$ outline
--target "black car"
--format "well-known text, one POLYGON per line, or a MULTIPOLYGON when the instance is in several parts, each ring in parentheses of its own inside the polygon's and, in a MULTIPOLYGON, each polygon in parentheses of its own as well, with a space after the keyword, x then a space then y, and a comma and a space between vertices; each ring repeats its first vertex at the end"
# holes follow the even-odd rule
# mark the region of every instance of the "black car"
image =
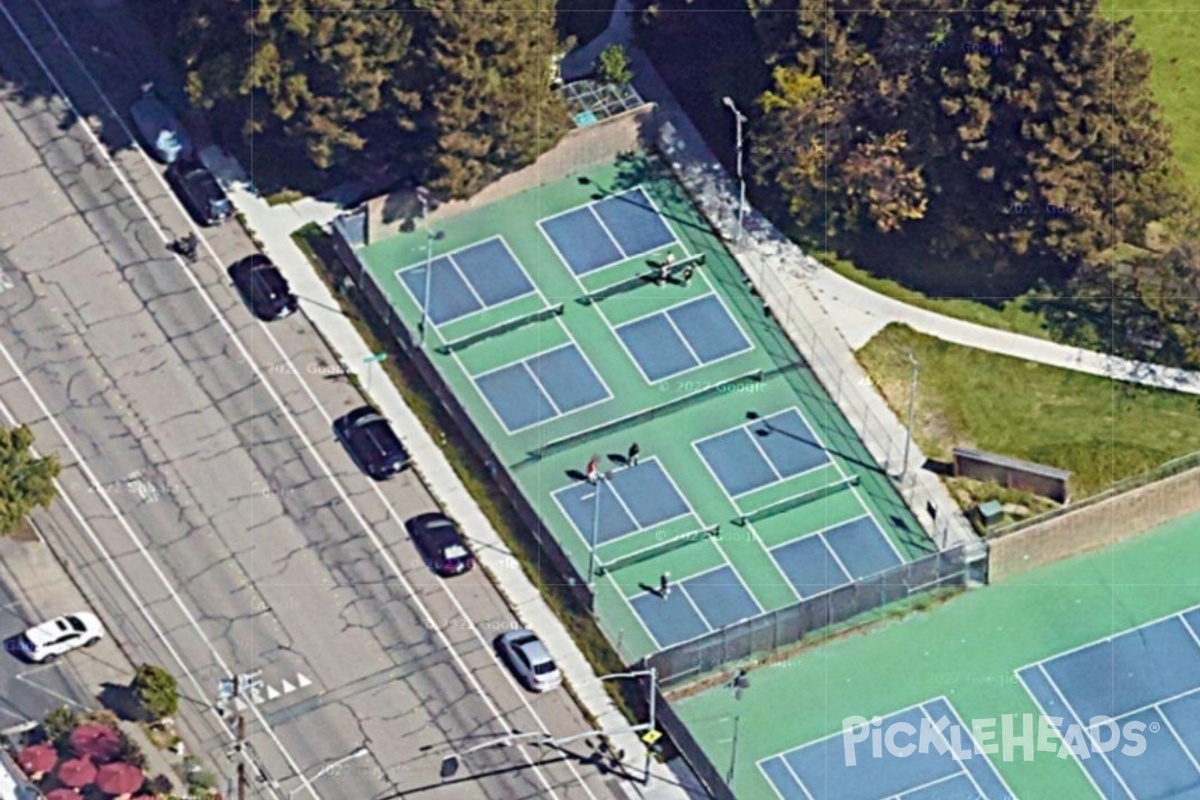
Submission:
POLYGON ((238 261, 229 268, 228 272, 232 281, 255 316, 266 321, 277 320, 298 311, 298 300, 291 292, 287 280, 276 266, 265 255, 255 254, 238 261))
POLYGON ((458 527, 452 520, 440 513, 425 513, 407 520, 406 526, 415 545, 433 571, 444 577, 449 577, 469 571, 474 565, 474 560, 458 527))
POLYGON ((410 466, 410 457, 387 420, 372 408, 363 406, 334 421, 334 432, 357 465, 368 475, 376 480, 385 480, 410 466))
POLYGON ((213 174, 204 165, 194 158, 181 158, 172 162, 167 169, 168 180, 173 186, 196 221, 203 225, 215 225, 231 217, 233 213, 232 205, 213 174))

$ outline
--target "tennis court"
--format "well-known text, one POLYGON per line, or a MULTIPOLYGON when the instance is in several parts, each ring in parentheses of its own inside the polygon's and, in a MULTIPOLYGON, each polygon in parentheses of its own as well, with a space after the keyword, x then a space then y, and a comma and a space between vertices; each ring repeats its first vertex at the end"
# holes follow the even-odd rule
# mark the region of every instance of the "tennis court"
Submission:
POLYGON ((714 293, 700 298, 683 302, 622 324, 616 330, 620 339, 633 358, 647 382, 652 383, 688 372, 750 349, 751 345, 735 321, 714 293))
POLYGON ((630 662, 674 644, 803 599, 929 551, 931 542, 844 417, 747 286, 744 275, 662 163, 640 157, 542 186, 446 219, 430 219, 438 237, 420 227, 368 245, 358 255, 400 319, 415 330, 424 316, 433 322, 424 351, 492 450, 496 467, 507 471, 580 576, 593 590, 597 620, 630 662), (423 306, 425 278, 431 279, 428 314, 423 306), (637 443, 641 462, 632 466, 628 454, 637 443), (586 467, 596 461, 599 475, 589 481, 586 467), (428 247, 433 269, 423 268, 428 247))
POLYGON ((1059 721, 1058 728, 1064 739, 1080 731, 1073 753, 1101 797, 1111 800, 1151 800, 1155 798, 1200 799, 1200 606, 1088 644, 1021 669, 1017 674, 1046 716, 1059 721), (1124 731, 1141 732, 1145 745, 1143 753, 1135 740, 1122 741, 1124 731))
POLYGON ((540 220, 538 224, 542 232, 574 275, 581 276, 669 246, 678 240, 659 213, 650 197, 642 187, 637 187, 540 220))
POLYGON ((612 397, 612 393, 574 342, 567 343, 472 377, 476 386, 508 433, 512 433, 602 402, 612 397))
POLYGON ((1015 580, 962 593, 903 618, 882 618, 875 628, 815 640, 767 663, 749 663, 740 688, 730 679, 672 687, 666 700, 736 797, 798 800, 895 800, 1089 798, 1132 800, 1195 800, 1200 789, 1200 639, 1200 549, 1194 545, 1200 514, 1193 514, 1136 538, 1027 573, 1015 580), (1096 716, 1113 722, 1094 724, 1096 716))
POLYGON ((416 304, 427 310, 429 319, 435 325, 441 325, 534 293, 535 289, 528 275, 514 256, 502 237, 498 236, 438 257, 430 262, 427 269, 425 262, 398 271, 398 276, 416 304), (429 298, 426 306, 426 286, 429 286, 429 298))
POLYGON ((930 700, 888 716, 759 761, 758 766, 781 800, 1005 800, 1014 797, 945 697, 930 700), (872 740, 873 728, 892 735, 890 746, 882 747, 872 740))

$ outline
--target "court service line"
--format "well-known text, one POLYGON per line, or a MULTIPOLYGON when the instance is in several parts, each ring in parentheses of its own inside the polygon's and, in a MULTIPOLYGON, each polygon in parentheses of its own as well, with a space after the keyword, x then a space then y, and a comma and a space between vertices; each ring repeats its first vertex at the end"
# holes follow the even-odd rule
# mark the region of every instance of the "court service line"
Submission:
MULTIPOLYGON (((507 721, 491 697, 482 688, 473 671, 469 670, 458 651, 453 647, 444 631, 434 625, 434 619, 375 532, 352 502, 344 487, 317 451, 312 441, 300 427, 293 414, 265 376, 261 367, 251 357, 241 340, 235 334, 230 323, 192 271, 186 268, 181 258, 177 254, 175 260, 225 332, 305 446, 337 491, 348 509, 373 543, 380 558, 385 561, 406 592, 411 602, 423 615, 427 624, 435 633, 467 682, 471 684, 496 721, 507 721)), ((0 9, 60 95, 64 103, 74 112, 82 127, 121 184, 163 242, 169 241, 162 227, 112 158, 86 120, 75 107, 69 96, 29 41, 24 32, 11 16, 4 4, 4 0, 0 0, 0 9)), ((95 89, 126 134, 133 138, 126 124, 109 99, 39 0, 34 0, 41 14, 52 28, 65 49, 95 89)), ((479 644, 492 655, 492 663, 501 667, 500 671, 510 688, 533 719, 548 733, 547 728, 519 687, 510 671, 503 669, 496 654, 488 644, 481 631, 472 625, 472 633, 479 644)), ((310 780, 306 777, 265 720, 257 706, 252 706, 256 716, 296 774, 311 796, 318 797, 310 780)), ((557 795, 535 760, 531 758, 525 747, 518 745, 517 749, 552 797, 557 795)), ((301 375, 267 325, 258 323, 262 332, 296 375, 301 375)), ((318 401, 307 382, 300 380, 299 384, 314 406, 329 423, 333 419, 318 401)), ((402 518, 378 486, 372 483, 371 487, 395 521, 402 518)), ((463 618, 468 618, 458 598, 441 579, 437 578, 437 582, 463 618)), ((594 794, 574 765, 567 761, 567 766, 587 795, 595 799, 594 794)), ((161 570, 137 542, 145 558, 161 577, 161 570)), ((214 259, 216 255, 204 237, 199 238, 214 259)), ((178 200, 171 194, 175 207, 185 214, 178 200)), ((162 177, 156 169, 154 173, 160 186, 164 186, 162 177)), ((0 344, 0 351, 12 362, 6 350, 0 344)), ((150 164, 149 159, 139 147, 143 160, 150 164)), ((211 653, 220 660, 220 656, 214 648, 211 653)), ((186 615, 191 616, 186 607, 180 606, 186 615)), ((50 424, 57 426, 57 422, 50 416, 50 424)), ((44 413, 49 413, 38 397, 44 413)), ((24 376, 21 376, 24 383, 32 390, 24 376)), ((170 594, 177 597, 169 585, 170 594)), ((100 485, 92 475, 93 482, 100 485)))
MULTIPOLYGON (((1040 663, 1019 668, 1013 671, 1016 678, 1021 683, 1027 694, 1037 708, 1043 719, 1049 722, 1053 719, 1064 719, 1048 713, 1041 700, 1032 689, 1021 672, 1027 669, 1040 669, 1040 663)), ((1076 765, 1096 791, 1098 796, 1103 798, 1109 794, 1102 790, 1089 770, 1075 759, 1076 765)), ((1066 745, 1062 732, 1055 726, 1054 733, 1061 742, 1066 745)), ((1126 796, 1135 800, 1137 796, 1129 793, 1126 786, 1126 796)), ((1120 776, 1112 776, 1120 782, 1120 776)), ((1109 769, 1111 774, 1113 771, 1110 764, 1109 769)), ((1050 688, 1054 688, 1052 683, 1050 688)))
POLYGON ((1200 775, 1200 764, 1178 732, 1163 709, 1156 707, 1155 710, 1157 714, 1162 720, 1162 724, 1166 726, 1199 777, 1200 775))
MULTIPOLYGON (((1117 721, 1127 719, 1132 716, 1144 713, 1148 711, 1157 711, 1162 714, 1162 706, 1200 694, 1200 685, 1189 689, 1130 710, 1123 713, 1118 716, 1108 718, 1117 721)), ((1087 730, 1092 730, 1093 726, 1089 726, 1087 730)), ((1082 724, 1084 720, 1079 720, 1082 724)), ((1198 767, 1198 772, 1200 772, 1200 767, 1198 767)))
POLYGON ((613 589, 625 605, 633 618, 650 639, 654 646, 657 652, 664 649, 662 644, 650 629, 632 604, 632 599, 647 593, 643 592, 633 596, 633 598, 626 597, 619 584, 617 584, 612 573, 606 571, 605 576, 612 585, 613 589))
POLYGON ((600 227, 604 234, 612 243, 618 252, 622 257, 617 263, 622 263, 631 259, 631 256, 626 253, 624 249, 600 216, 596 211, 594 206, 601 201, 596 201, 588 206, 587 211, 600 227))

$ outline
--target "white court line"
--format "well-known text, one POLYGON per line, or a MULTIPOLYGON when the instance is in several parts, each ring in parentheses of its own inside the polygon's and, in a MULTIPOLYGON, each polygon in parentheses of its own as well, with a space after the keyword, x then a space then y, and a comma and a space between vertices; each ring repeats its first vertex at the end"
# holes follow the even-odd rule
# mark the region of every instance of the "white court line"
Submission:
MULTIPOLYGON (((1161 711, 1162 706, 1200 694, 1200 685, 1182 692, 1177 693, 1168 697, 1160 699, 1123 713, 1115 717, 1105 717, 1114 721, 1118 721, 1153 710, 1161 711)), ((1089 731, 1096 728, 1099 726, 1089 726, 1089 731)))
MULTIPOLYGON (((471 684, 496 720, 501 721, 507 720, 490 696, 484 692, 473 671, 468 669, 460 654, 451 644, 445 632, 434 625, 434 619, 423 602, 417 597, 413 587, 403 574, 375 530, 353 504, 346 490, 317 451, 313 443, 300 427, 295 417, 271 384, 267 381, 263 370, 252 358, 239 338, 234 334, 231 324, 180 256, 176 255, 174 261, 193 285, 197 295, 203 299, 208 308, 282 413, 314 459, 338 492, 345 506, 374 545, 377 553, 387 564, 408 596, 410 601, 421 613, 428 627, 433 630, 467 682, 471 684)), ((87 122, 87 117, 79 113, 64 89, 7 10, 4 0, 0 0, 0 9, 44 73, 54 86, 65 104, 74 114, 96 149, 108 163, 110 168, 164 244, 170 240, 143 200, 136 192, 122 171, 117 167, 110 154, 87 122)), ((109 99, 39 0, 34 0, 41 14, 52 28, 64 48, 85 75, 127 136, 134 140, 132 133, 109 99)), ((491 654, 492 662, 497 666, 522 705, 545 733, 548 729, 534 709, 511 673, 501 664, 498 656, 477 627, 472 626, 472 633, 478 644, 491 654)), ((61 429, 24 375, 15 369, 15 365, 7 351, 0 344, 0 351, 14 368, 20 379, 69 448, 74 452, 81 468, 86 470, 92 483, 99 487, 103 487, 78 456, 73 444, 63 436, 61 429)), ((252 706, 256 717, 296 775, 310 796, 319 798, 312 786, 312 782, 306 777, 270 727, 256 706, 252 706)), ((106 493, 101 488, 99 492, 114 513, 120 520, 141 551, 144 558, 158 574, 171 595, 179 602, 177 595, 148 554, 106 493)), ((258 323, 259 330, 271 343, 294 374, 301 374, 266 324, 258 323)), ((517 745, 517 749, 551 796, 558 797, 546 778, 524 746, 517 745)), ((368 484, 394 520, 402 519, 379 485, 371 481, 368 484)), ((307 382, 301 380, 298 384, 327 422, 332 423, 332 418, 318 400, 307 382)), ((458 598, 440 577, 435 576, 436 581, 454 605, 456 610, 463 619, 468 617, 458 598)), ((594 794, 574 765, 567 761, 567 766, 588 797, 596 798, 594 794)), ((154 621, 147 616, 148 620, 186 673, 191 675, 154 621)), ((69 505, 83 527, 88 530, 95 546, 107 555, 106 551, 73 505, 69 505)), ((131 598, 137 598, 127 580, 116 568, 109 555, 109 563, 131 598)), ((220 261, 205 237, 200 236, 200 240, 214 261, 220 261)), ((178 199, 171 193, 167 193, 176 208, 189 220, 178 199)), ((193 627, 203 636, 188 610, 181 605, 181 609, 193 622, 193 627)), ((211 653, 215 659, 220 660, 220 655, 208 641, 211 653)), ((156 170, 152 173, 157 177, 160 186, 166 187, 160 174, 156 170)), ((204 696, 204 692, 192 677, 199 696, 204 696)), ((149 158, 139 148, 143 161, 151 165, 149 158)), ((60 491, 60 498, 69 504, 69 498, 60 491)), ((225 725, 228 734, 234 733, 225 725)), ((194 232, 198 229, 189 222, 194 232)))
POLYGON ((682 243, 671 224, 667 215, 663 213, 649 192, 645 191, 643 187, 649 184, 640 184, 613 197, 618 197, 635 192, 640 193, 646 200, 650 211, 655 214, 672 238, 672 241, 639 252, 631 253, 626 260, 636 259, 666 248, 671 248, 682 243))
MULTIPOLYGON (((754 613, 748 614, 729 624, 733 624, 759 616, 763 613, 763 609, 734 566, 730 561, 718 543, 716 548, 722 559, 723 563, 703 571, 681 578, 676 578, 675 582, 686 590, 685 583, 723 569, 728 568, 737 581, 739 585, 754 605, 755 609, 754 613)), ((711 623, 706 615, 701 612, 701 617, 709 628, 710 633, 719 628, 711 623)), ((688 592, 689 601, 692 593, 688 592)))
POLYGON ((664 649, 662 644, 647 626, 641 616, 632 604, 632 600, 649 593, 643 592, 631 597, 626 597, 623 592, 620 586, 615 580, 610 572, 606 572, 604 577, 611 583, 613 589, 622 600, 625 605, 628 609, 631 615, 646 634, 655 647, 655 653, 664 649))
POLYGON ((616 239, 608 227, 595 211, 594 202, 587 209, 604 234, 614 246, 622 258, 613 264, 605 267, 599 268, 597 270, 609 267, 626 262, 631 258, 616 239))
POLYGON ((554 400, 551 394, 538 378, 530 364, 533 359, 529 358, 522 361, 520 365, 533 383, 545 398, 554 412, 554 416, 541 422, 548 422, 563 415, 562 411, 554 400))
MULTIPOLYGON (((929 712, 925 702, 921 706, 922 714, 940 738, 946 745, 961 774, 966 774, 974 788, 979 798, 987 798, 988 795, 977 782, 974 776, 966 767, 953 745, 944 735, 929 712)), ((962 727, 962 721, 957 712, 945 697, 945 695, 935 699, 942 700, 952 712, 956 722, 962 727)), ((976 743, 968 731, 967 735, 971 745, 971 751, 973 755, 977 750, 976 743)), ((986 754, 980 753, 986 762, 986 754)))
MULTIPOLYGON (((1139 797, 1125 782, 1124 778, 1092 735, 1091 731, 1086 728, 1085 724, 1044 666, 1040 664, 1036 667, 1040 672, 1052 691, 1056 694, 1073 721, 1087 734, 1089 740, 1113 776, 1130 797, 1135 798, 1139 797)), ((1088 771, 1080 763, 1080 767, 1084 772, 1088 771)), ((1074 755, 1073 748, 1068 747, 1069 751, 1074 755)), ((1073 758, 1078 764, 1079 758, 1073 758)), ((1057 731, 1061 740, 1061 732, 1057 731)))
POLYGON ((1200 775, 1200 764, 1180 735, 1168 717, 1161 708, 1155 707, 1156 714, 1162 719, 1162 724, 1166 726, 1197 774, 1200 775))
MULTIPOLYGON (((1024 669, 1037 669, 1041 672, 1041 665, 1039 663, 1015 669, 1014 675, 1024 688, 1027 695, 1038 709, 1042 717, 1054 730, 1055 736, 1065 745, 1061 731, 1051 723, 1053 719, 1064 719, 1060 717, 1056 717, 1048 713, 1038 696, 1031 688, 1021 673, 1024 669)), ((1107 797, 1107 795, 1096 782, 1090 771, 1081 764, 1078 759, 1073 759, 1079 769, 1101 798, 1107 797)), ((1136 800, 1136 795, 1128 795, 1132 797, 1136 800)), ((1114 776, 1119 780, 1119 776, 1114 776)))
POLYGON ((1188 625, 1184 615, 1200 609, 1200 604, 1174 612, 1168 613, 1133 627, 1127 628, 1109 635, 1060 652, 1041 660, 1017 668, 1018 670, 1041 665, 1117 639, 1157 625, 1177 617, 1181 618, 1185 625, 1188 625))

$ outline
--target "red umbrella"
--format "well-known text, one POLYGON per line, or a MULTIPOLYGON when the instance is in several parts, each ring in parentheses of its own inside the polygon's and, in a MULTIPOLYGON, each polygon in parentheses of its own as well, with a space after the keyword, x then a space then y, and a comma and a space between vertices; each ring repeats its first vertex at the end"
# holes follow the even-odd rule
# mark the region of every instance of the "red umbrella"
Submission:
POLYGON ((130 764, 122 762, 114 762, 105 765, 100 768, 95 780, 96 786, 106 793, 114 795, 128 795, 139 789, 146 780, 142 770, 130 764))
POLYGON ((76 790, 68 788, 60 788, 50 791, 46 796, 46 800, 80 800, 81 796, 76 790))
POLYGON ((65 786, 76 788, 90 784, 96 779, 97 769, 88 759, 72 759, 62 763, 58 770, 58 778, 65 786))
POLYGON ((48 744, 40 744, 27 747, 18 754, 18 761, 22 769, 28 774, 32 776, 50 771, 58 761, 58 757, 54 747, 48 744))
POLYGON ((81 757, 90 757, 102 763, 112 760, 121 750, 121 741, 117 732, 110 727, 99 723, 88 723, 77 728, 71 733, 70 743, 75 754, 81 757))

